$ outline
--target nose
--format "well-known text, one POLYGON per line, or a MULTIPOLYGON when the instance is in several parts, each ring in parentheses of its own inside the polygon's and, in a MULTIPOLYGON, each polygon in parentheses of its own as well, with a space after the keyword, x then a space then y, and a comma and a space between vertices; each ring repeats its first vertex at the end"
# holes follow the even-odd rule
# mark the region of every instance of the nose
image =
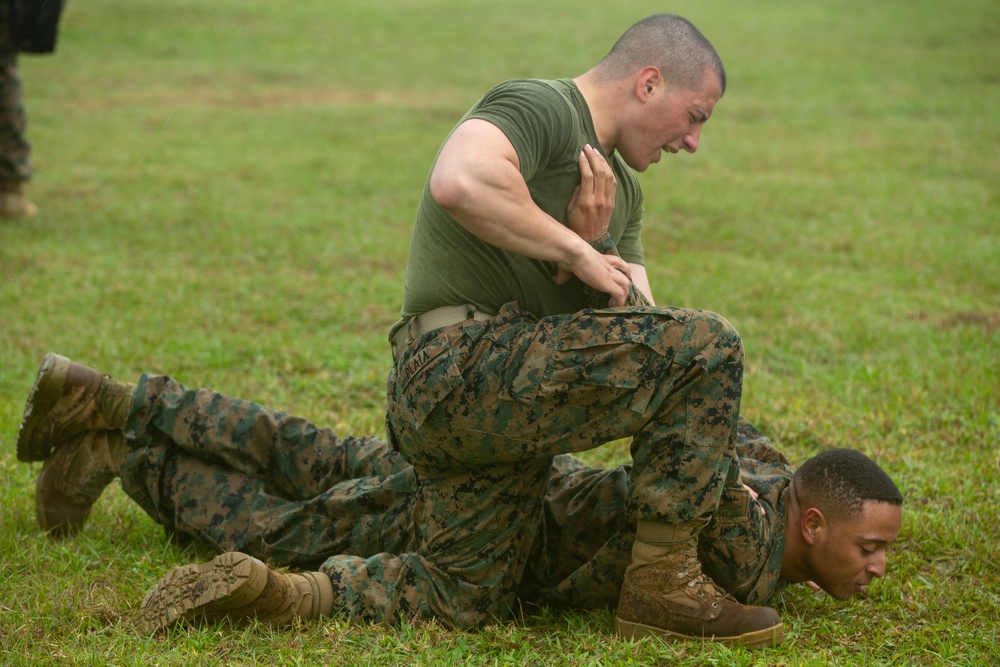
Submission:
POLYGON ((701 124, 696 124, 688 134, 683 138, 683 146, 686 151, 693 154, 697 150, 700 140, 701 124))
POLYGON ((886 569, 886 555, 884 551, 879 551, 868 565, 867 570, 874 578, 880 578, 884 576, 886 569))

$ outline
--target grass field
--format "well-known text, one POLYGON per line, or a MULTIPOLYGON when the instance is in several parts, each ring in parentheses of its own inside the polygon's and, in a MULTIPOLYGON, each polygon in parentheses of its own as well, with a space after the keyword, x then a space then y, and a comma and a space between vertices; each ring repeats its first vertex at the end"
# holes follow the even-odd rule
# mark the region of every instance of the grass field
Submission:
MULTIPOLYGON (((929 0, 704 3, 682 0, 667 6, 636 0, 596 3, 459 0, 329 1, 86 0, 68 3, 55 56, 21 58, 35 168, 30 193, 42 211, 33 221, 0 223, 0 659, 3 665, 520 665, 1000 665, 1000 128, 1000 10, 994 0, 963 0, 947 7, 929 0), (127 380, 151 371, 290 411, 346 434, 383 434, 384 377, 390 363, 385 334, 398 312, 410 224, 422 183, 438 145, 457 118, 489 86, 506 78, 575 76, 590 67, 632 21, 660 10, 689 16, 719 47, 731 83, 694 156, 673 156, 642 176, 647 202, 646 246, 651 284, 659 302, 724 313, 743 334, 748 353, 744 411, 798 463, 827 446, 852 445, 879 459, 906 495, 904 524, 885 579, 871 587, 869 599, 840 603, 795 586, 774 602, 786 622, 786 643, 770 651, 621 642, 609 632, 613 613, 548 610, 470 633, 427 624, 400 627, 356 626, 337 619, 287 630, 208 628, 147 636, 132 618, 145 591, 169 568, 205 556, 169 545, 158 528, 114 484, 100 500, 84 533, 56 543, 36 530, 32 495, 38 468, 17 462, 13 447, 26 393, 44 353, 52 349, 127 380)), ((629 454, 624 444, 587 454, 591 462, 621 463, 629 454)))

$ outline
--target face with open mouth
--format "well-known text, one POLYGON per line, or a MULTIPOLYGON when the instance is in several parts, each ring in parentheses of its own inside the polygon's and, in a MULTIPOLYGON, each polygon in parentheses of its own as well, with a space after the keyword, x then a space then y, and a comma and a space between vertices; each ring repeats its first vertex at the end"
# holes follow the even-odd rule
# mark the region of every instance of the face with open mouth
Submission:
POLYGON ((644 89, 640 87, 637 97, 640 101, 631 112, 626 131, 618 138, 616 149, 631 169, 641 172, 660 160, 664 152, 674 154, 684 151, 693 153, 698 149, 702 127, 708 120, 722 94, 721 85, 714 74, 706 73, 704 81, 697 89, 690 90, 670 85, 661 78, 650 81, 644 89))
POLYGON ((834 598, 845 600, 857 594, 867 595, 867 586, 875 579, 884 576, 886 569, 886 548, 896 540, 901 525, 902 511, 900 506, 878 501, 866 501, 859 516, 826 520, 815 530, 815 543, 810 558, 810 568, 813 573, 813 581, 834 598))

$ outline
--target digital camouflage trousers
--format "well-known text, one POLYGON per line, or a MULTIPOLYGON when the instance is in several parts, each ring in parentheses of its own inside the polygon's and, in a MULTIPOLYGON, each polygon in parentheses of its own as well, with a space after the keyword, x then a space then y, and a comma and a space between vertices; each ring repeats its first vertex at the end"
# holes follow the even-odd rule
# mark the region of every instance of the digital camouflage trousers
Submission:
MULTIPOLYGON (((417 485, 412 467, 383 440, 370 437, 337 437, 333 431, 266 407, 203 389, 187 389, 169 377, 144 375, 139 381, 124 432, 131 448, 119 470, 123 489, 174 538, 187 538, 218 552, 241 551, 275 564, 299 570, 320 570, 339 579, 341 596, 338 611, 367 620, 391 620, 389 597, 367 574, 393 562, 393 554, 403 554, 417 549, 414 523, 417 485)), ((624 512, 628 468, 594 469, 572 456, 558 456, 552 464, 531 559, 518 591, 523 602, 578 607, 615 605, 635 533, 624 512)), ((426 594, 417 584, 408 593, 415 601, 426 594)))
MULTIPOLYGON (((173 536, 190 538, 219 552, 242 551, 275 564, 300 570, 321 569, 340 581, 339 611, 358 618, 390 620, 394 593, 368 574, 396 561, 395 555, 419 549, 415 522, 418 494, 413 469, 385 441, 369 437, 343 437, 287 414, 203 389, 189 390, 166 376, 142 376, 124 432, 132 448, 121 467, 122 488, 173 536)), ((562 455, 553 458, 526 566, 516 589, 520 602, 584 608, 615 606, 634 537, 635 525, 626 514, 630 467, 591 468, 572 456, 562 455)), ((771 503, 766 517, 745 503, 729 508, 729 518, 702 531, 703 561, 718 583, 734 592, 751 589, 767 570, 773 522, 781 515, 771 503)), ((755 429, 741 421, 739 451, 759 459, 783 459, 755 429)), ((426 595, 423 581, 416 581, 406 591, 420 617, 435 615, 418 601, 426 595)), ((783 466, 778 474, 762 475, 764 493, 787 475, 783 466)))
POLYGON ((426 333, 401 350, 387 381, 387 428, 389 439, 415 468, 417 495, 414 518, 417 549, 389 560, 387 569, 347 571, 347 581, 366 575, 377 583, 379 605, 389 596, 393 613, 436 615, 457 626, 477 625, 511 613, 538 528, 553 458, 630 437, 632 458, 625 515, 631 525, 640 520, 673 524, 711 519, 725 487, 741 487, 735 445, 742 387, 743 353, 740 337, 723 317, 702 311, 638 306, 580 312, 537 319, 509 304, 487 321, 472 320, 426 333))

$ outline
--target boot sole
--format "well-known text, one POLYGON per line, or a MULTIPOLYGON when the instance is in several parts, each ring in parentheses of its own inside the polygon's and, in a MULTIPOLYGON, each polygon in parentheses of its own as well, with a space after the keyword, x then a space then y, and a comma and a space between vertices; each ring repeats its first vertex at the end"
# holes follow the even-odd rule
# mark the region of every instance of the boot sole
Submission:
POLYGON ((249 604, 259 597, 268 580, 268 569, 260 560, 239 552, 227 552, 208 562, 178 567, 163 577, 146 596, 140 607, 140 621, 145 630, 150 632, 166 628, 181 620, 189 621, 204 614, 238 609, 249 604))
POLYGON ((616 634, 626 639, 636 640, 650 636, 656 637, 664 641, 709 641, 727 644, 738 644, 750 649, 773 647, 779 645, 783 640, 783 624, 757 631, 746 633, 742 635, 726 637, 710 636, 703 637, 679 634, 662 628, 626 621, 616 617, 614 625, 616 634))
POLYGON ((36 379, 29 392, 17 439, 17 459, 24 462, 45 461, 55 448, 43 438, 35 439, 35 430, 62 395, 71 360, 55 353, 48 353, 39 369, 36 379))

